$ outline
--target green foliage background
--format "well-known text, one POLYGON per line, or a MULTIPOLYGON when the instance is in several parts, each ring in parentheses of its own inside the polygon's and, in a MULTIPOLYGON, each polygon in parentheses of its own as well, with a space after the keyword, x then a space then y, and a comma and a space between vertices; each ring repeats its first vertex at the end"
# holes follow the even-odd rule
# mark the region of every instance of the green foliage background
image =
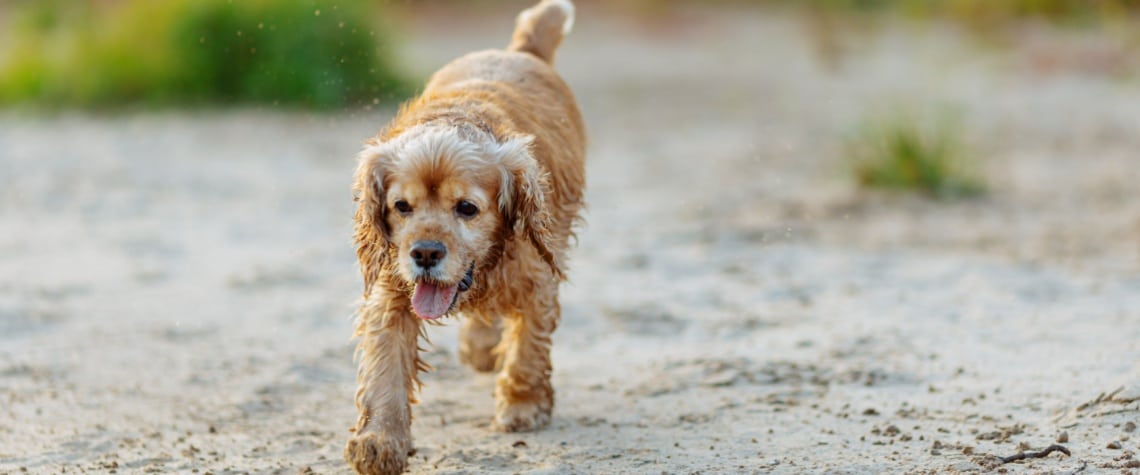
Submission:
POLYGON ((100 3, 51 0, 21 2, 11 6, 4 46, 0 46, 0 105, 27 104, 52 107, 103 107, 130 104, 153 105, 189 105, 255 103, 331 108, 402 99, 411 92, 410 82, 396 69, 391 53, 391 35, 377 26, 383 14, 375 3, 363 1, 281 0, 125 0, 100 3))

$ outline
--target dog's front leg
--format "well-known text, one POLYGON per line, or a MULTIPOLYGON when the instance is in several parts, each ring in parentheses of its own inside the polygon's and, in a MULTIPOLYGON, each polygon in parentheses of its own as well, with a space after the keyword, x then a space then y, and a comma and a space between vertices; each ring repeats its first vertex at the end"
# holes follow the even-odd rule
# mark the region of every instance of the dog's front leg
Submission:
POLYGON ((507 316, 503 321, 504 327, 499 349, 502 359, 502 368, 497 378, 495 393, 496 409, 494 429, 509 432, 528 431, 538 429, 549 423, 554 403, 554 394, 551 382, 552 367, 550 358, 551 336, 561 318, 557 297, 557 282, 544 289, 540 287, 532 304, 521 312, 507 316))
POLYGON ((411 404, 415 402, 415 392, 419 387, 418 373, 424 366, 417 353, 421 322, 412 312, 407 298, 399 295, 389 296, 374 294, 362 307, 357 325, 356 334, 359 339, 356 356, 359 360, 358 387, 355 398, 359 417, 344 453, 345 459, 359 474, 399 474, 407 468, 408 456, 412 448, 411 425, 411 404))

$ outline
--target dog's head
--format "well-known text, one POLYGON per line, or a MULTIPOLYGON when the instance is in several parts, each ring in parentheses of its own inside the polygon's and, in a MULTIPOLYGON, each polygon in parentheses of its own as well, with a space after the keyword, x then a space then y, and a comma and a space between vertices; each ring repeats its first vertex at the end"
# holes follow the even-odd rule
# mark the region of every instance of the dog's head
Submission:
POLYGON ((416 126, 385 142, 371 141, 360 154, 354 189, 358 203, 356 218, 356 241, 367 293, 383 271, 402 281, 403 288, 412 292, 411 300, 415 312, 424 319, 437 319, 457 306, 470 288, 477 285, 479 272, 496 263, 509 242, 528 240, 556 273, 560 274, 557 257, 551 250, 546 203, 546 178, 531 153, 532 136, 518 136, 497 140, 486 134, 461 134, 458 128, 447 126, 416 126))

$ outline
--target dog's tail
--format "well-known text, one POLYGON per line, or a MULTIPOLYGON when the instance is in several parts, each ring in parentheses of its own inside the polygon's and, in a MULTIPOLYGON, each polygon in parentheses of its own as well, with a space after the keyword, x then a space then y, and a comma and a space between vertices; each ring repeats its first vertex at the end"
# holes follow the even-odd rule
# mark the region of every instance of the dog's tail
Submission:
POLYGON ((570 32, 573 25, 575 10, 573 3, 569 0, 542 0, 538 4, 521 12, 517 17, 515 30, 510 44, 507 49, 511 51, 527 52, 536 56, 548 63, 553 64, 555 51, 561 42, 564 36, 570 32))

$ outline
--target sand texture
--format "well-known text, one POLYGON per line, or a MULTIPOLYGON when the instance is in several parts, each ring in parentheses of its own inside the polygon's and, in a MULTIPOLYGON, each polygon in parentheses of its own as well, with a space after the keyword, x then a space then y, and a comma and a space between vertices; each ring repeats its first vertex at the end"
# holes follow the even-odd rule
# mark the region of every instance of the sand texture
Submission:
MULTIPOLYGON (((457 363, 457 321, 432 329, 422 402, 415 408, 413 473, 951 473, 1005 469, 1013 473, 1140 473, 1140 263, 1140 86, 1134 81, 1069 70, 1041 72, 1014 51, 983 50, 952 30, 885 25, 861 38, 835 70, 821 64, 798 17, 763 11, 683 11, 634 22, 585 7, 559 55, 559 67, 579 97, 590 130, 588 211, 563 292, 563 322, 554 338, 556 413, 549 429, 524 435, 490 432, 493 380, 457 363), (841 141, 867 113, 895 106, 955 109, 989 179, 991 192, 980 199, 947 202, 857 190, 843 169, 841 141), (1072 452, 1003 464, 996 459, 1059 442, 1072 452)), ((351 319, 361 285, 350 240, 353 154, 393 113, 383 110, 328 115, 248 110, 114 115, 0 116, 0 473, 346 473, 341 451, 355 417, 351 319)), ((409 23, 401 55, 423 75, 464 51, 506 43, 510 13, 474 23, 459 15, 409 23)))

